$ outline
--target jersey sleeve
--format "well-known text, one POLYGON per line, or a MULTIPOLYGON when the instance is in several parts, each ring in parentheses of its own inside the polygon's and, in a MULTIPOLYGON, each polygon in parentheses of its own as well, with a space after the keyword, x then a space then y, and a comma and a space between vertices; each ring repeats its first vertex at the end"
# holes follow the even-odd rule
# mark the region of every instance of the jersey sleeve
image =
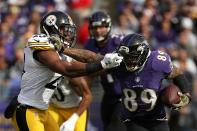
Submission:
POLYGON ((152 68, 157 71, 159 71, 163 73, 167 74, 171 73, 173 65, 172 67, 172 64, 171 59, 169 55, 167 53, 160 51, 155 51, 153 55, 154 55, 152 61, 152 68))
POLYGON ((54 49, 54 45, 49 41, 48 37, 44 34, 35 34, 37 35, 33 35, 30 39, 29 37, 27 46, 34 50, 47 50, 54 49))

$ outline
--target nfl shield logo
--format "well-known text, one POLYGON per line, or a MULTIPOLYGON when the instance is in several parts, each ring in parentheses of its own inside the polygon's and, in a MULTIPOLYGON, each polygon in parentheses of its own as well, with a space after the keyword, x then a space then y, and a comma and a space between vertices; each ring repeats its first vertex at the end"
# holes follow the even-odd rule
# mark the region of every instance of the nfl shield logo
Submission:
POLYGON ((135 82, 138 82, 136 83, 140 82, 140 77, 137 76, 135 79, 135 82))

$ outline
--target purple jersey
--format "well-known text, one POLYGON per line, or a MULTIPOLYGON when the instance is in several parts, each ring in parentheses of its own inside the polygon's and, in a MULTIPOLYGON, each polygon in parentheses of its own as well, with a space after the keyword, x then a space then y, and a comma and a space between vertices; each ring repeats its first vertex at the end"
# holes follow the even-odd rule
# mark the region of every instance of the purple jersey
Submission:
MULTIPOLYGON (((101 48, 97 46, 97 43, 95 39, 89 39, 85 47, 85 49, 90 50, 96 53, 98 53, 104 55, 107 53, 109 53, 115 51, 119 45, 121 40, 123 39, 124 35, 111 35, 108 39, 107 44, 103 47, 101 48)), ((119 82, 109 73, 108 73, 104 75, 101 75, 101 83, 104 89, 105 93, 111 96, 113 96, 119 98, 121 97, 121 88, 119 82)))
POLYGON ((162 88, 161 87, 162 80, 172 71, 172 67, 171 60, 168 54, 165 53, 160 51, 152 51, 148 59, 145 64, 144 68, 139 72, 136 72, 132 73, 127 71, 124 64, 113 70, 112 71, 113 76, 117 78, 121 84, 122 92, 122 106, 123 104, 122 113, 122 117, 137 120, 153 120, 160 119, 165 117, 164 105, 160 102, 159 96, 161 92, 162 88))

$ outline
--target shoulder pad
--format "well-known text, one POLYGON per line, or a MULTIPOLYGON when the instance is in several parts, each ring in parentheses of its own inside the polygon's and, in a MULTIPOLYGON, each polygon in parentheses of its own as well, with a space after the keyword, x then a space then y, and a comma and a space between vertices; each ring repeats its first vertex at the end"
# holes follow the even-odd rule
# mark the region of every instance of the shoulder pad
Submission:
POLYGON ((159 71, 165 73, 170 73, 172 70, 172 66, 173 68, 170 56, 166 53, 161 51, 153 51, 151 52, 152 58, 152 68, 157 71, 159 71))
POLYGON ((115 45, 120 45, 120 43, 124 37, 126 35, 122 34, 112 34, 111 37, 113 40, 115 45))
POLYGON ((112 34, 111 36, 112 38, 116 38, 121 40, 126 36, 123 34, 112 34))
POLYGON ((44 34, 35 34, 37 35, 33 35, 30 39, 29 37, 28 44, 27 46, 34 50, 47 50, 54 49, 54 45, 50 43, 48 37, 44 34))

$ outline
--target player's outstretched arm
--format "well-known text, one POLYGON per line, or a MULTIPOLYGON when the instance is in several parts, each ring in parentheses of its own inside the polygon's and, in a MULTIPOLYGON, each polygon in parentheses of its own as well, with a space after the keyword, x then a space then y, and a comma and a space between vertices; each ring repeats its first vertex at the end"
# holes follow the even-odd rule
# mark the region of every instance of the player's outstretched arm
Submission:
POLYGON ((88 83, 84 77, 76 77, 78 78, 74 78, 70 80, 70 82, 72 86, 72 88, 76 91, 78 95, 82 96, 82 100, 79 105, 76 112, 72 114, 70 118, 61 125, 60 130, 63 131, 74 131, 75 126, 78 119, 81 114, 87 109, 90 104, 90 103, 92 100, 92 95, 90 90, 89 87, 88 83))
POLYGON ((102 60, 92 63, 88 63, 88 64, 76 61, 70 62, 65 61, 60 59, 58 53, 52 50, 48 50, 44 51, 43 50, 41 51, 37 51, 36 56, 38 60, 39 61, 43 64, 47 66, 53 71, 60 74, 70 77, 74 77, 86 75, 99 71, 103 69, 108 69, 113 68, 119 66, 122 61, 123 58, 116 53, 112 53, 106 54, 102 60))
POLYGON ((72 78, 70 81, 71 84, 76 93, 80 96, 82 96, 82 100, 79 106, 77 111, 75 112, 79 115, 81 115, 88 107, 92 100, 92 93, 91 93, 88 81, 84 78, 86 77, 79 77, 75 78, 72 78))
POLYGON ((103 59, 103 56, 95 53, 91 51, 83 49, 71 48, 65 48, 63 53, 66 55, 67 55, 73 58, 78 61, 82 62, 87 63, 95 62, 100 60, 103 59))

